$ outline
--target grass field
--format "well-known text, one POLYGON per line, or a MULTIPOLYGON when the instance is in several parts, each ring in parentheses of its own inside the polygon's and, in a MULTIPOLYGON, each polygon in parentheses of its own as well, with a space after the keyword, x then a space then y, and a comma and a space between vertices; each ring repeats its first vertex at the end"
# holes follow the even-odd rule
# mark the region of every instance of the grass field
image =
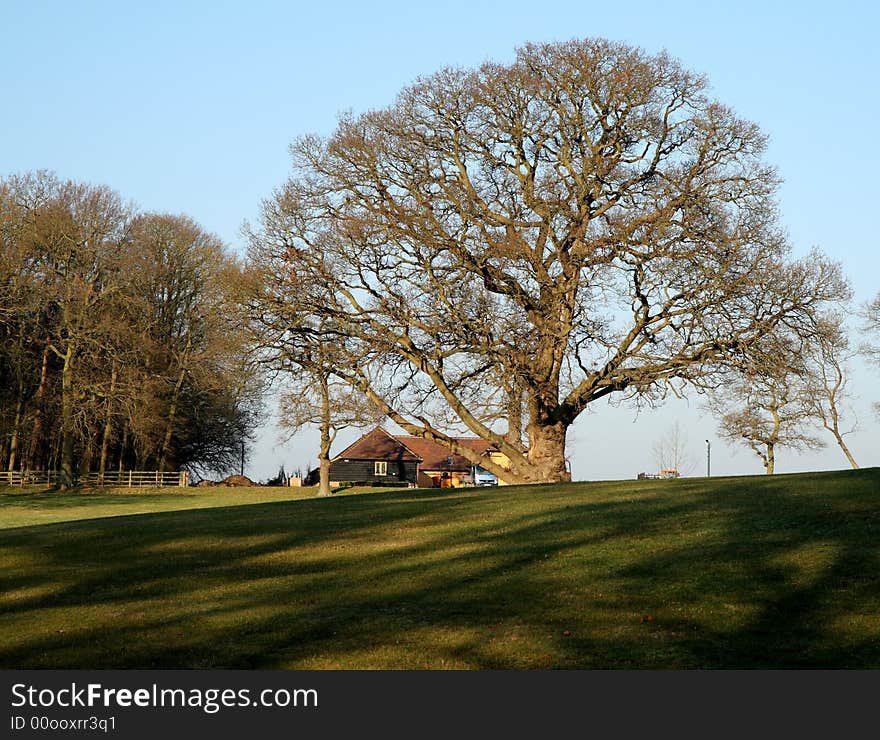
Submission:
POLYGON ((493 489, 394 490, 320 500, 296 489, 220 489, 67 495, 5 489, 0 494, 0 668, 512 668, 879 668, 880 660, 880 468, 860 471, 779 476, 589 483, 493 489))

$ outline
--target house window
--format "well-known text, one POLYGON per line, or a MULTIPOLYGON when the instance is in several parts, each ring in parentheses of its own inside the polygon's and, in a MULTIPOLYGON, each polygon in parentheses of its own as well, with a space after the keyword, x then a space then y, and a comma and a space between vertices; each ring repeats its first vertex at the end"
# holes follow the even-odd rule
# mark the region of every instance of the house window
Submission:
POLYGON ((374 474, 377 476, 382 476, 387 475, 387 461, 376 461, 374 464, 374 474))

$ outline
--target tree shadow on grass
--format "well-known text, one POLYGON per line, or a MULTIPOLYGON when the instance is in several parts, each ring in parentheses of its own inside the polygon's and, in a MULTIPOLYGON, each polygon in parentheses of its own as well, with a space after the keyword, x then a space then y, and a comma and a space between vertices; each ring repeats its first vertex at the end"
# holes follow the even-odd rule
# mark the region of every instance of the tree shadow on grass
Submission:
POLYGON ((42 510, 72 510, 93 507, 98 503, 102 506, 130 506, 134 498, 145 504, 167 500, 172 497, 181 501, 192 501, 204 498, 205 494, 192 492, 185 489, 180 493, 173 489, 157 492, 145 492, 134 489, 129 493, 118 493, 110 494, 102 492, 97 494, 93 492, 61 493, 53 490, 21 491, 6 489, 0 495, 0 515, 4 510, 17 509, 42 510))
POLYGON ((877 543, 880 470, 713 481, 712 494, 703 493, 705 482, 678 481, 654 485, 591 485, 444 493, 411 491, 167 513, 8 530, 0 536, 0 574, 5 585, 0 605, 0 665, 5 667, 130 668, 444 668, 880 667, 880 643, 873 615, 880 609, 880 572, 877 543))

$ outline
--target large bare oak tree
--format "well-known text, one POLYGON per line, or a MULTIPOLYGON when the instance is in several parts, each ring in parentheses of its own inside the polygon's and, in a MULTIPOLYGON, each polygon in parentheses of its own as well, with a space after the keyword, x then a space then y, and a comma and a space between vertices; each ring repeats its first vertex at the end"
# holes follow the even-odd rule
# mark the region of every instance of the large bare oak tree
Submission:
MULTIPOLYGON (((809 330, 811 311, 836 292, 814 260, 793 261, 776 215, 776 172, 761 160, 766 140, 759 128, 708 96, 706 81, 669 57, 598 39, 521 47, 511 64, 488 63, 475 70, 445 69, 404 89, 391 106, 361 115, 345 115, 330 137, 306 136, 292 144, 294 171, 289 181, 264 203, 260 227, 253 233, 252 256, 274 263, 298 314, 311 313, 359 359, 336 369, 408 433, 430 438, 515 483, 566 480, 565 449, 567 429, 589 405, 612 395, 659 399, 673 384, 710 384, 715 371, 744 361, 759 338, 781 322, 809 330), (500 377, 524 401, 525 415, 508 426, 524 426, 524 445, 491 421, 498 415, 485 401, 498 396, 500 377), (451 426, 438 422, 452 413, 461 428, 492 442, 510 461, 509 473, 454 442, 451 426)), ((285 326, 283 313, 257 317, 285 326)))

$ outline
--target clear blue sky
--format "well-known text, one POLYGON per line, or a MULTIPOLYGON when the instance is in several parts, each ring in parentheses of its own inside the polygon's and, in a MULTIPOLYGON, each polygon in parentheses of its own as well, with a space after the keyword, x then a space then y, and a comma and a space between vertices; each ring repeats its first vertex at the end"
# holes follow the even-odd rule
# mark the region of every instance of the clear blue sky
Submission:
MULTIPOLYGON (((255 218, 260 200, 285 179, 288 169, 287 145, 299 134, 331 132, 340 110, 362 111, 388 104, 402 86, 445 65, 474 66, 486 60, 508 61, 519 44, 601 35, 656 51, 665 48, 688 67, 707 74, 717 98, 758 123, 772 140, 767 156, 786 180, 780 195, 781 215, 799 252, 816 245, 843 262, 861 303, 880 289, 880 239, 877 228, 880 114, 880 13, 872 2, 813 3, 727 2, 449 2, 441 3, 15 2, 0 0, 0 102, 0 175, 41 168, 53 169, 62 177, 107 184, 145 209, 188 213, 239 251, 241 221, 255 218)), ((705 470, 705 438, 715 436, 714 422, 680 402, 637 418, 629 409, 602 409, 576 424, 571 454, 575 478, 624 478, 652 468, 651 442, 678 418, 692 440, 695 473, 705 470)), ((869 412, 870 399, 880 399, 880 371, 857 368, 859 430, 851 440, 862 465, 880 465, 880 422, 869 412)), ((255 478, 269 478, 283 462, 289 469, 315 460, 313 436, 305 435, 276 448, 274 430, 267 428, 249 472, 255 478)), ((712 474, 761 472, 756 456, 714 443, 712 474)), ((803 457, 780 451, 779 471, 844 467, 845 461, 835 447, 803 457)))

